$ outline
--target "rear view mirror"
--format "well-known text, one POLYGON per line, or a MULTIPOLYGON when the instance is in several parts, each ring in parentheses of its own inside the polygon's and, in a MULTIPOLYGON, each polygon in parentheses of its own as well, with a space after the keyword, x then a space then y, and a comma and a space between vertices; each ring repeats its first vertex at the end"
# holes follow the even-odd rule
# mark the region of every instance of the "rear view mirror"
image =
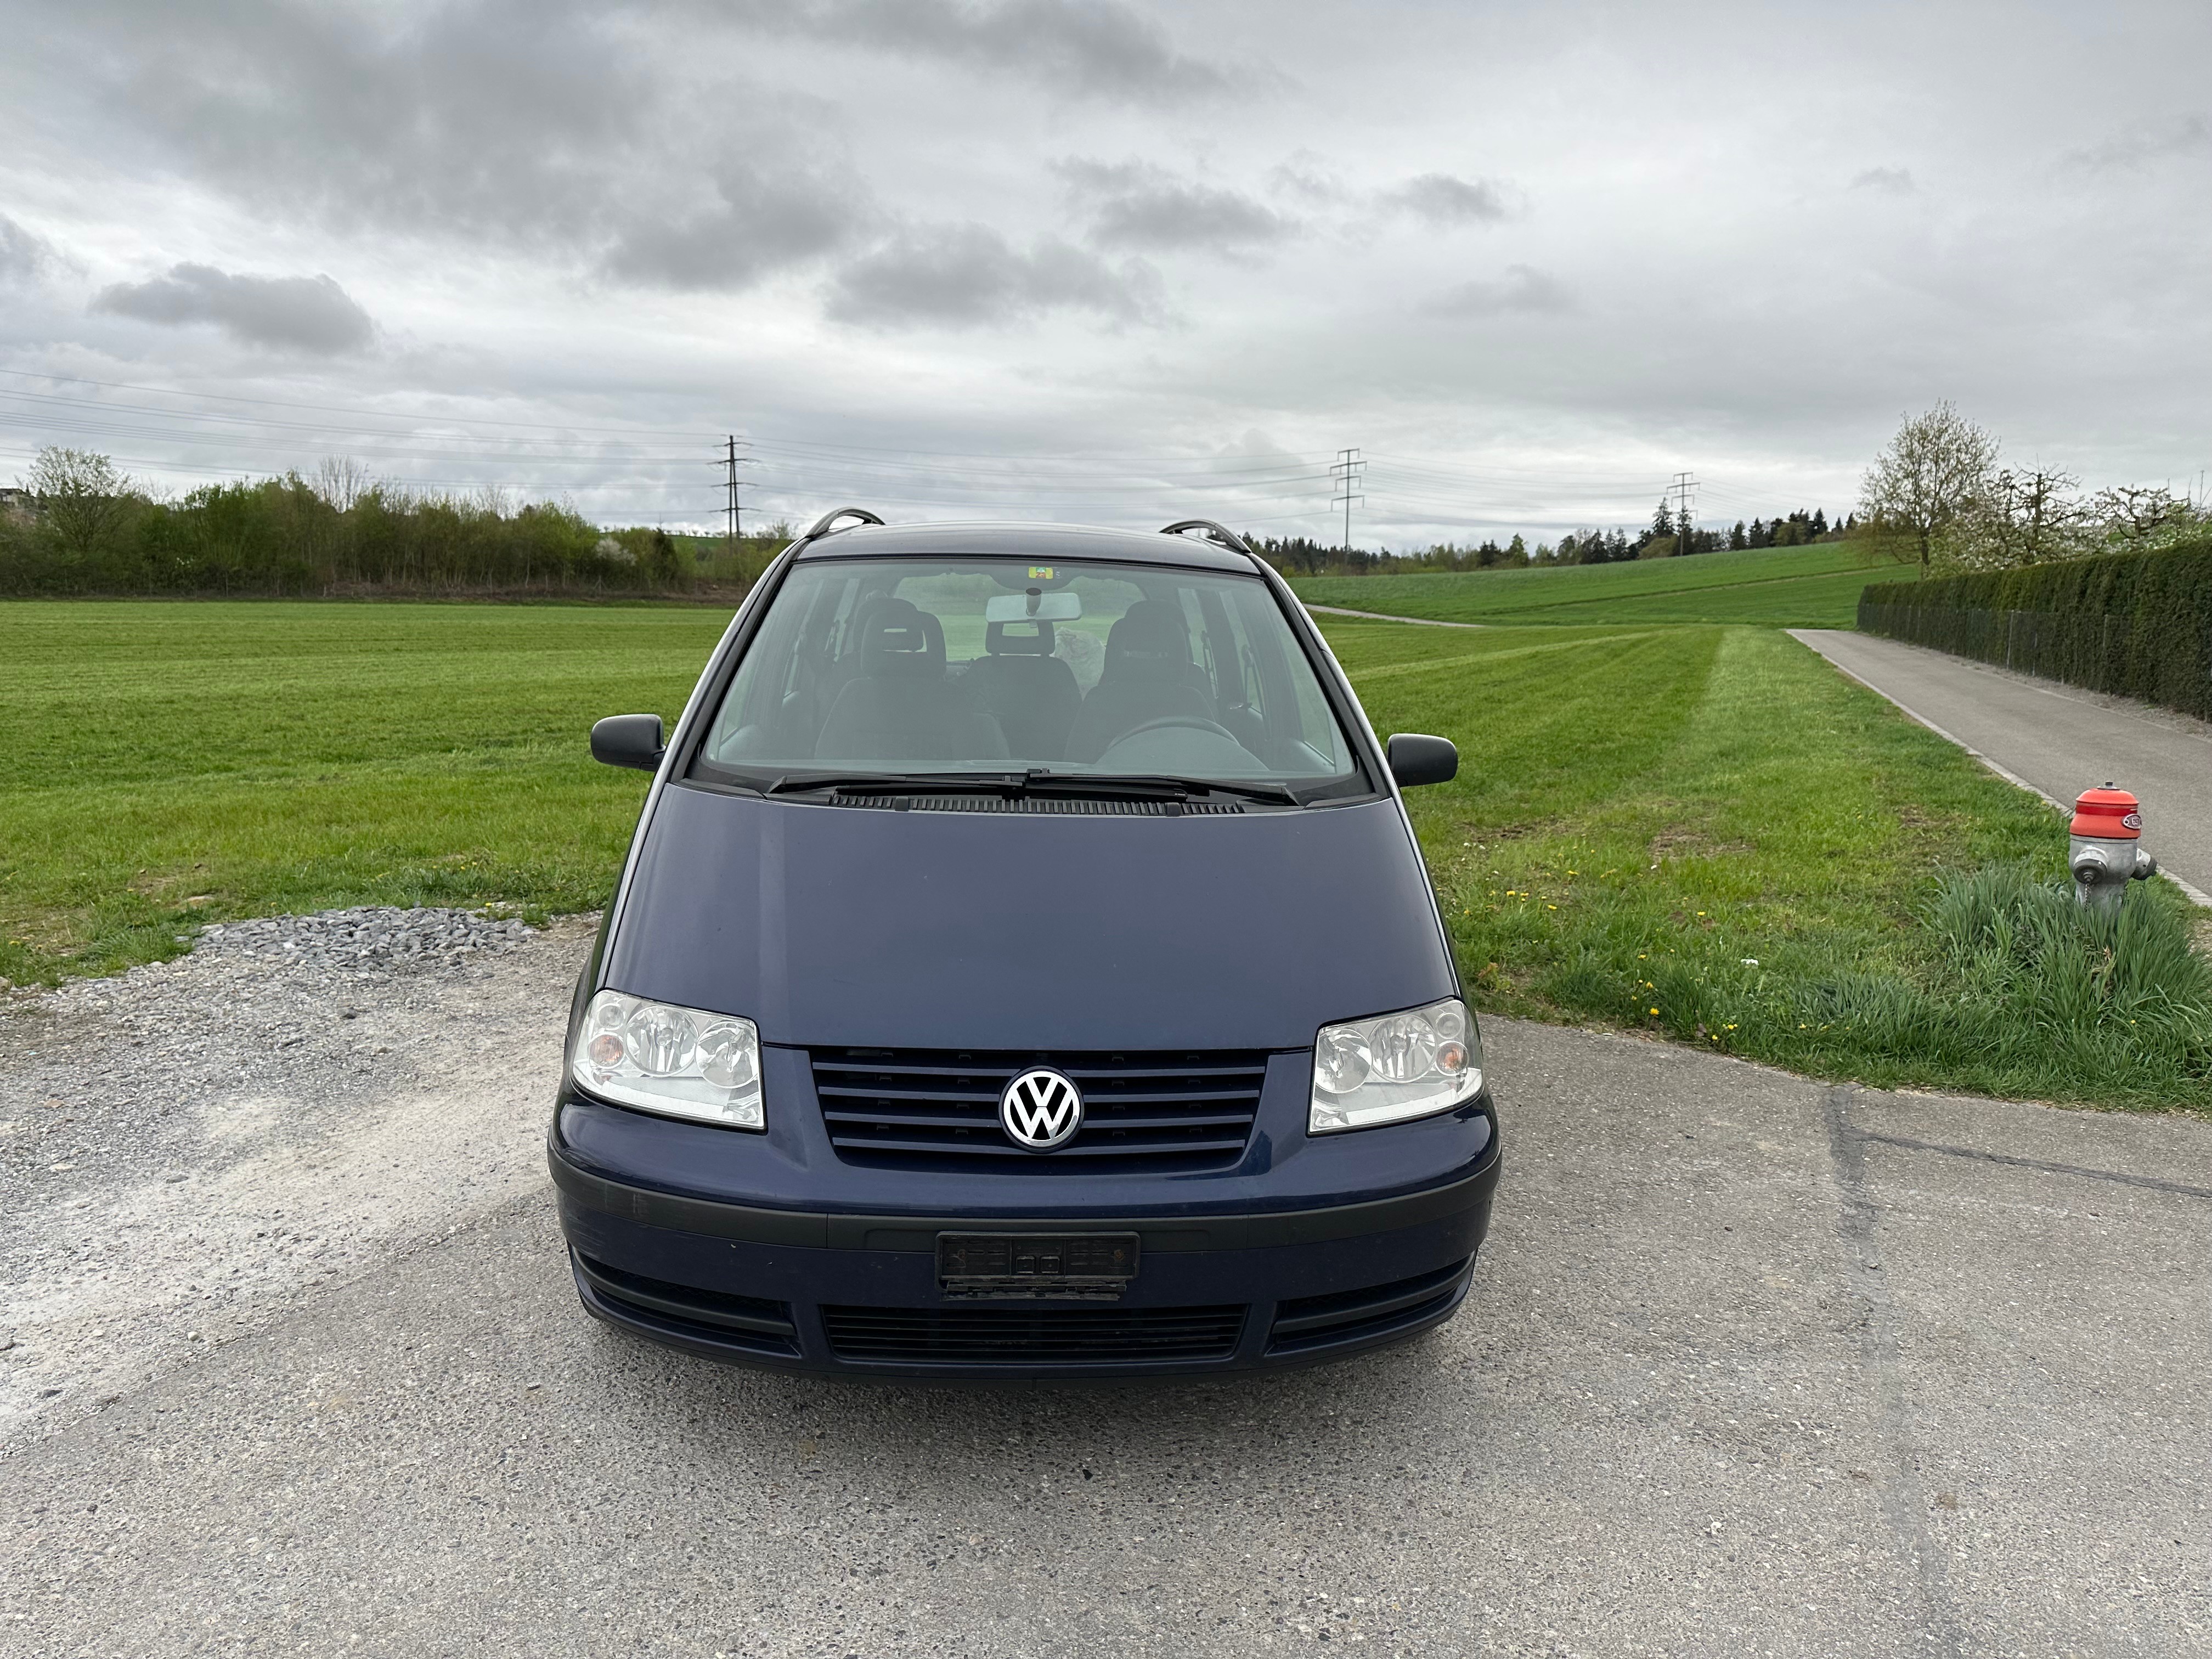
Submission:
POLYGON ((993 595, 986 600, 985 617, 986 623, 1009 623, 1030 620, 1069 622, 1079 619, 1084 613, 1080 595, 1064 590, 1048 593, 1033 588, 1024 593, 993 595))
POLYGON ((1455 746, 1448 739, 1425 734, 1395 734, 1387 740, 1386 753, 1393 776, 1401 788, 1446 782, 1455 777, 1458 760, 1455 746))
POLYGON ((592 758, 605 764, 656 772, 665 750, 662 720, 658 714, 634 714, 604 718, 594 723, 589 738, 592 758))

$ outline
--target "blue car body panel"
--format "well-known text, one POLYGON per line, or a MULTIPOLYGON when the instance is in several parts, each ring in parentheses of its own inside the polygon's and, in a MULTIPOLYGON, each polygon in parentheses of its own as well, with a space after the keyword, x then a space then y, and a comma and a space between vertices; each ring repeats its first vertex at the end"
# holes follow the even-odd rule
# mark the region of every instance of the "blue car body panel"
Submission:
POLYGON ((673 785, 663 793, 605 974, 607 986, 659 1001, 751 1017, 769 1044, 1050 1049, 1309 1048, 1322 1024, 1430 1003, 1458 992, 1426 883, 1395 803, 1384 799, 1344 806, 1213 817, 1138 817, 933 812, 797 804, 673 785))

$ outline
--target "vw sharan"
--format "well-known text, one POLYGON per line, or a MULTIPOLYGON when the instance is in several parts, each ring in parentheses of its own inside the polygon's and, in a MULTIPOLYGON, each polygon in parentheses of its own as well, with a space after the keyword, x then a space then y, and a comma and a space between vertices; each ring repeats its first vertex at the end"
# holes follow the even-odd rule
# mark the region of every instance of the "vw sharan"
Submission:
POLYGON ((1285 584, 1230 532, 1195 520, 1158 534, 1015 525, 893 526, 852 508, 828 516, 778 558, 742 605, 666 742, 657 715, 612 716, 592 732, 598 759, 654 773, 625 866, 576 993, 549 1150, 576 1285, 590 1313, 635 1334, 728 1361, 854 1375, 1045 1378, 1222 1372, 1310 1363, 1396 1340, 1449 1319, 1466 1295, 1500 1170, 1498 1134, 1481 1050, 1400 790, 1452 777, 1456 751, 1434 736, 1375 737, 1336 661, 1285 584))

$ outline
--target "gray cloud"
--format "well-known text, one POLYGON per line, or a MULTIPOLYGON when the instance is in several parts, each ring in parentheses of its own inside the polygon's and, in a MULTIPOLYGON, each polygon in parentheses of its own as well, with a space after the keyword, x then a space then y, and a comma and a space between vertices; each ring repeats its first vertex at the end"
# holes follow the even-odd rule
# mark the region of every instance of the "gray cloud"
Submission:
POLYGON ((256 346, 329 356, 365 350, 374 340, 374 326, 368 313, 328 276, 267 277, 230 274, 207 265, 186 263, 174 265, 167 276, 137 283, 118 283, 103 289, 92 302, 94 310, 161 325, 215 324, 240 342, 256 346))
POLYGON ((1346 193, 1333 170, 1321 157, 1303 150, 1272 170, 1267 179, 1269 191, 1278 195, 1291 197, 1313 205, 1328 205, 1343 201, 1346 193))
POLYGON ((60 264, 59 258, 52 246, 4 214, 0 214, 0 283, 27 283, 38 281, 60 264))
POLYGON ((1164 30, 1138 9, 1118 0, 997 0, 996 3, 965 4, 949 0, 755 0, 736 14, 758 25, 784 32, 906 55, 935 58, 981 68, 1019 70, 1088 94, 1151 100, 1221 92, 1231 84, 1223 69, 1177 53, 1164 30))
POLYGON ((2137 125, 2104 142, 2072 151, 2064 157, 2062 164, 2070 168, 2092 171, 2135 167, 2148 162, 2179 156, 2212 154, 2212 128, 2202 115, 2193 115, 2160 124, 2137 125))
POLYGON ((1917 187, 1910 170, 1899 167, 1874 167, 1861 173, 1851 180, 1850 189, 1866 190, 1885 194, 1905 195, 1914 194, 1917 187))
POLYGON ((1157 276, 1139 260, 1111 266, 1098 255, 1048 237, 1024 253, 990 228, 973 223, 912 228, 836 273, 825 298, 828 314, 838 320, 871 325, 932 324, 965 328, 1006 322, 1052 310, 1086 310, 1121 322, 1157 320, 1161 308, 1157 276))
POLYGON ((1508 264, 1503 281, 1470 281, 1437 295, 1420 308, 1428 314, 1450 318, 1472 318, 1514 313, 1561 313, 1576 308, 1573 291, 1559 278, 1526 264, 1508 264))
POLYGON ((1223 253, 1246 252, 1279 242, 1297 232, 1297 222, 1237 191, 1182 181, 1158 167, 1142 163, 1107 164, 1082 159, 1059 162, 1055 169, 1089 208, 1091 240, 1101 246, 1153 252, 1200 250, 1223 253))
POLYGON ((841 159, 840 137, 799 117, 821 107, 803 95, 733 77, 678 29, 641 27, 629 15, 569 0, 444 0, 387 21, 343 8, 246 0, 196 12, 112 85, 112 100, 203 179, 266 212, 356 234, 367 228, 513 248, 621 278, 682 289, 734 289, 842 245, 874 215, 868 191, 841 159))
POLYGON ((1428 173, 1411 179, 1389 193, 1387 199, 1393 204, 1439 228, 1498 222, 1510 216, 1512 208, 1510 187, 1492 179, 1467 180, 1449 173, 1428 173))
POLYGON ((826 188, 823 180, 769 180, 746 167, 725 167, 715 179, 716 204, 700 215, 675 222, 650 217, 624 228, 604 260, 604 268, 610 276, 685 290, 724 290, 742 287, 772 269, 805 261, 844 247, 877 216, 864 190, 826 188))

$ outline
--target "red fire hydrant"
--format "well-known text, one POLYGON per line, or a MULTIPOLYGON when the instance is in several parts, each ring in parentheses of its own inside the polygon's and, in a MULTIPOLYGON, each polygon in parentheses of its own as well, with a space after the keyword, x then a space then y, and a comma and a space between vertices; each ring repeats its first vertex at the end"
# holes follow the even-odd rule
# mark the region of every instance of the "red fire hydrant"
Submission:
POLYGON ((2071 826, 2071 867, 2078 901, 2090 909, 2115 913, 2123 903, 2130 880, 2145 879, 2156 872, 2155 860, 2140 846, 2142 823, 2140 804, 2133 794, 2110 783, 2086 791, 2078 798, 2071 826))

